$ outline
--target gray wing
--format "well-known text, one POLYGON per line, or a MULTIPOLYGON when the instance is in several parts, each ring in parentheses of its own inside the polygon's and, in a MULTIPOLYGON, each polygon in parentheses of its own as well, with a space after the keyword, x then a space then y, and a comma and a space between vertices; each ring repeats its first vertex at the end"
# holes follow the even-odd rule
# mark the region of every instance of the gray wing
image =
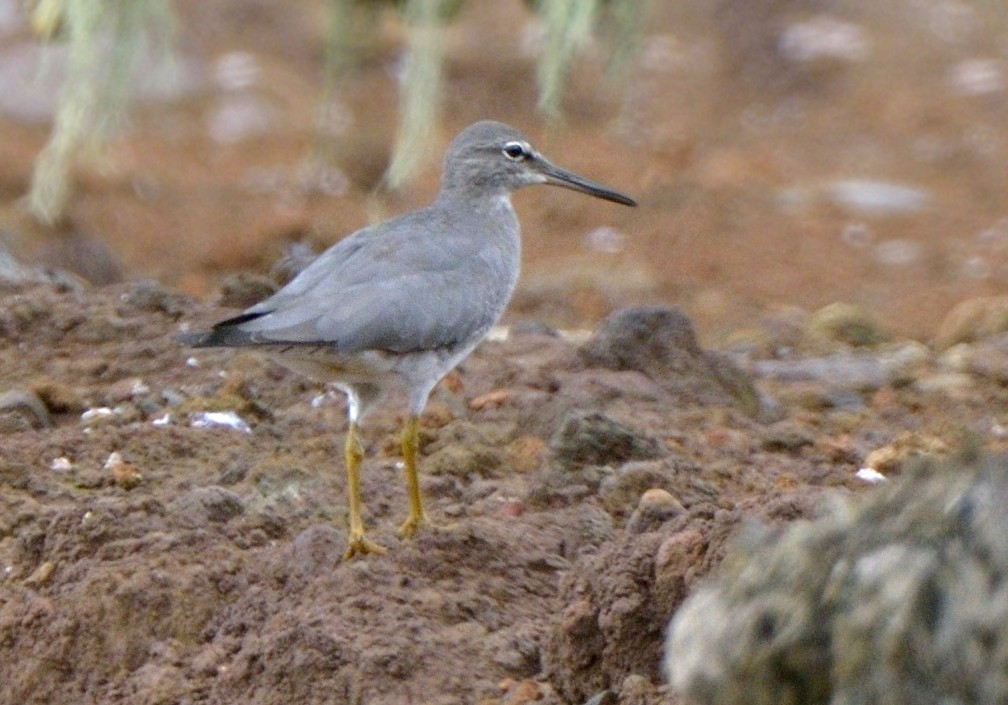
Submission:
POLYGON ((384 350, 401 353, 441 348, 481 337, 500 314, 514 284, 503 263, 485 251, 486 238, 456 233, 455 237, 444 234, 456 232, 428 209, 357 232, 330 248, 280 291, 233 319, 221 322, 198 345, 325 344, 349 354, 367 350, 384 350))

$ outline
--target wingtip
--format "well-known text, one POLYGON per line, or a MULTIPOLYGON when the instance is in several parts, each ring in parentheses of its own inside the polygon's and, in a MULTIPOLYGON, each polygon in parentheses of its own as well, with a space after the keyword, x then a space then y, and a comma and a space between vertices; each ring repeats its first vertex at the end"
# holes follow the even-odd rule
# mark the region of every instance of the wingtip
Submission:
POLYGON ((195 332, 185 332, 174 335, 173 339, 180 344, 192 347, 206 347, 211 336, 211 331, 197 331, 195 332))

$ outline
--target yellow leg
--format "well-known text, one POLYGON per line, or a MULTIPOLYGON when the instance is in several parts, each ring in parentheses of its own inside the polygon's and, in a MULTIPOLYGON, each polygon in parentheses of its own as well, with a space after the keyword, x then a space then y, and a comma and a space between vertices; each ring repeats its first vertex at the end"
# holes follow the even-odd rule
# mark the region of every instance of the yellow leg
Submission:
POLYGON ((409 515, 398 531, 398 537, 407 538, 413 536, 419 525, 429 523, 425 513, 423 509, 416 466, 416 461, 419 445, 418 431, 419 419, 416 415, 410 415, 403 430, 401 444, 409 503, 409 515))
POLYGON ((345 445, 345 458, 348 482, 347 488, 349 505, 349 538, 348 547, 344 555, 344 560, 348 560, 354 556, 370 553, 381 554, 387 550, 382 546, 372 542, 365 537, 363 523, 361 517, 360 481, 360 465, 365 455, 359 437, 359 429, 356 423, 352 422, 348 430, 345 445))

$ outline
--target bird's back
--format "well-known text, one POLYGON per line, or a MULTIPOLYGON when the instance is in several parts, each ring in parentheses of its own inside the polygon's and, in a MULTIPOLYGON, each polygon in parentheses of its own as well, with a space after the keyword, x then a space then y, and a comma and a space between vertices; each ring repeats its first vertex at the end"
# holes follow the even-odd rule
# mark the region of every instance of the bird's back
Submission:
POLYGON ((322 254, 281 290, 238 316, 222 322, 204 336, 188 342, 203 346, 233 346, 274 344, 331 346, 344 355, 374 350, 403 353, 458 346, 480 339, 502 314, 517 279, 520 248, 518 222, 507 198, 496 198, 462 204, 442 202, 353 233, 322 254))

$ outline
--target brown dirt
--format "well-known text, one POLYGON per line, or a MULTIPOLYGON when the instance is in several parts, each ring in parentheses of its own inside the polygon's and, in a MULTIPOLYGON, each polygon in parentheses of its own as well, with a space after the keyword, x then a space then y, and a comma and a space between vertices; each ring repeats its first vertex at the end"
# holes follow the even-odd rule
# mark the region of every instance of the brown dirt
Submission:
MULTIPOLYGON (((389 16, 380 47, 339 95, 352 121, 331 145, 348 190, 333 197, 300 169, 311 149, 322 52, 321 8, 230 0, 217 3, 181 2, 183 49, 210 84, 174 102, 141 105, 131 131, 112 145, 108 162, 79 168, 79 192, 63 225, 47 230, 28 220, 19 202, 47 129, 6 119, 0 145, 0 243, 25 261, 74 271, 100 283, 4 283, 0 293, 0 704, 21 703, 570 703, 611 688, 623 705, 674 702, 658 674, 662 629, 680 601, 721 559, 736 532, 752 519, 776 525, 810 515, 824 493, 863 491, 853 473, 880 448, 889 454, 888 473, 911 451, 1003 443, 1004 357, 962 379, 945 379, 933 359, 906 379, 850 390, 820 381, 757 379, 761 410, 729 383, 724 360, 642 370, 595 357, 533 325, 502 342, 486 342, 434 395, 423 420, 422 487, 437 527, 401 544, 394 536, 407 504, 395 456, 402 404, 387 404, 367 419, 364 488, 367 524, 390 553, 344 564, 343 400, 250 354, 185 351, 170 336, 235 311, 208 303, 226 283, 232 306, 262 282, 227 280, 235 272, 266 273, 294 242, 320 248, 371 219, 425 202, 437 187, 435 168, 400 194, 370 195, 393 133, 395 89, 390 73, 403 33, 389 16), (249 51, 262 70, 257 94, 272 107, 270 132, 232 145, 215 144, 206 134, 206 119, 221 93, 207 77, 221 54, 249 51), (204 411, 235 411, 250 431, 191 424, 204 411)), ((787 2, 658 3, 644 65, 624 92, 598 80, 602 61, 594 54, 573 74, 563 129, 545 130, 536 114, 532 59, 518 47, 529 20, 520 3, 470 3, 449 35, 444 125, 432 139, 439 149, 466 123, 488 116, 522 126, 555 161, 640 197, 636 212, 535 188, 515 198, 526 235, 523 280, 507 321, 593 329, 611 311, 637 303, 680 304, 709 344, 762 324, 788 349, 797 304, 811 310, 839 299, 861 304, 889 334, 930 339, 946 312, 963 299, 1000 292, 1008 278, 1004 194, 1003 92, 981 97, 948 96, 947 68, 997 34, 1004 18, 980 18, 955 41, 935 42, 910 1, 887 13, 848 3, 873 43, 870 61, 795 68, 771 51, 782 22, 804 18, 787 2), (904 182, 932 194, 924 211, 879 219, 819 199, 822 184, 845 177, 904 182), (586 245, 587 233, 611 225, 627 236, 622 250, 608 254, 586 245), (914 243, 917 259, 897 265, 877 256, 891 240, 914 243), (808 187, 809 202, 797 211, 780 206, 783 192, 808 187), (741 10, 756 7, 781 21, 756 21, 741 10)))
POLYGON ((438 527, 402 544, 393 535, 407 504, 393 456, 402 415, 394 402, 376 411, 365 426, 368 450, 364 483, 368 525, 391 552, 343 564, 345 499, 339 449, 344 428, 342 400, 252 355, 187 351, 170 338, 183 321, 206 321, 224 313, 151 283, 87 289, 41 284, 4 287, 0 364, 9 386, 37 399, 52 418, 47 428, 25 403, 4 405, 0 508, 0 631, 2 702, 443 702, 513 702, 521 686, 552 702, 577 703, 606 688, 629 692, 647 685, 644 702, 663 702, 658 667, 663 626, 693 584, 717 564, 739 523, 753 519, 777 524, 810 514, 823 490, 861 488, 852 475, 868 452, 904 429, 954 439, 971 419, 978 423, 1003 394, 978 388, 955 403, 908 388, 883 389, 861 410, 805 410, 809 393, 802 384, 769 388, 786 403, 786 421, 754 421, 692 370, 688 391, 675 376, 653 379, 638 371, 588 367, 574 343, 530 333, 484 344, 436 394, 423 420, 423 490, 438 527), (251 430, 193 426, 199 411, 234 410, 251 430), (644 506, 642 494, 658 487, 673 495, 669 511, 644 506), (629 442, 583 447, 629 433, 629 442), (98 407, 111 412, 84 420, 81 412, 98 407), (592 424, 605 424, 601 437, 588 436, 592 424), (117 452, 126 468, 107 460, 117 452))

